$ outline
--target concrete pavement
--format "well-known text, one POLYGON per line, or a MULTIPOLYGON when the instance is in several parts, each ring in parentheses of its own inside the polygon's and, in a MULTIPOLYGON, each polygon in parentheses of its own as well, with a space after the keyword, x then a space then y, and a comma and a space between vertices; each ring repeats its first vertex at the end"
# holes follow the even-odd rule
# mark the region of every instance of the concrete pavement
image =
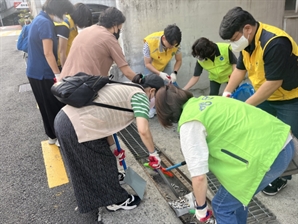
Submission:
MULTIPOLYGON (((41 141, 46 140, 40 114, 37 108, 32 91, 19 93, 20 85, 28 83, 25 73, 25 65, 22 57, 22 53, 16 50, 16 42, 17 36, 0 37, 0 46, 1 50, 0 57, 1 62, 0 67, 0 138, 1 142, 0 155, 0 217, 1 223, 25 223, 75 223, 82 224, 95 222, 97 210, 87 214, 79 214, 76 210, 76 203, 72 188, 71 183, 52 188, 48 186, 41 146, 41 141)), ((130 211, 121 211, 113 213, 103 210, 102 215, 103 223, 128 223, 132 224, 143 223, 181 223, 148 176, 144 172, 143 168, 138 164, 127 149, 127 163, 146 180, 148 184, 144 200, 137 209, 130 211)), ((261 193, 256 197, 276 215, 279 223, 284 224, 298 224, 297 213, 298 209, 297 200, 298 179, 295 175, 286 188, 274 197, 265 196, 261 193)), ((158 123, 157 118, 153 118, 150 122, 150 127, 152 131, 155 143, 160 148, 175 162, 180 162, 184 160, 180 150, 179 137, 174 127, 168 130, 163 129, 158 123)), ((188 176, 187 166, 182 166, 181 170, 188 176)))
MULTIPOLYGON (((0 155, 0 223, 9 224, 14 224, 19 223, 23 224, 58 223, 58 224, 73 223, 83 224, 94 223, 96 219, 97 210, 86 214, 79 214, 76 209, 77 205, 75 199, 71 183, 66 184, 49 189, 44 160, 41 146, 41 142, 48 138, 44 133, 41 117, 34 98, 32 91, 24 92, 19 92, 20 86, 29 83, 25 74, 25 64, 22 58, 22 52, 16 51, 16 43, 17 35, 14 36, 6 36, 0 37, 0 45, 1 49, 0 60, 0 95, 0 138, 1 144, 0 155)), ((147 181, 147 189, 143 200, 139 207, 131 211, 118 211, 112 214, 103 208, 102 219, 104 224, 113 223, 128 223, 132 224, 143 223, 169 223, 177 224, 181 223, 157 189, 155 185, 145 173, 143 169, 135 160, 127 149, 127 164, 147 181)), ((128 191, 132 191, 128 186, 128 191)))

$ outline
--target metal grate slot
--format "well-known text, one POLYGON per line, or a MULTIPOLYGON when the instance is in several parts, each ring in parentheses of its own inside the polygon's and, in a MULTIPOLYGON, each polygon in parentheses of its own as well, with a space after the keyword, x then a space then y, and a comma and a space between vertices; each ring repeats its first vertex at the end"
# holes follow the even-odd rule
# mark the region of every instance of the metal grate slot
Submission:
POLYGON ((131 125, 124 129, 120 132, 118 134, 130 150, 135 157, 136 159, 147 158, 148 156, 148 152, 146 148, 143 144, 142 141, 136 139, 134 136, 138 135, 135 129, 131 125))
MULTIPOLYGON (((268 209, 255 197, 253 197, 252 201, 249 203, 248 208, 248 223, 265 223, 271 220, 275 220, 276 218, 276 216, 268 209)), ((221 185, 220 183, 214 175, 213 173, 209 172, 207 175, 208 182, 208 186, 211 192, 215 195, 218 189, 221 185)))
MULTIPOLYGON (((123 130, 118 133, 122 140, 127 146, 128 148, 139 162, 143 159, 148 157, 148 152, 146 148, 142 142, 140 138, 135 124, 132 124, 123 130)), ((276 216, 268 209, 255 197, 254 197, 248 206, 248 215, 247 224, 254 224, 277 223, 272 220, 276 220, 276 216)), ((209 172, 207 175, 208 184, 208 188, 211 194, 215 195, 221 185, 220 183, 213 173, 209 172)), ((179 180, 184 187, 186 192, 192 191, 191 182, 188 177, 187 177, 181 173, 178 169, 172 171, 179 180)), ((165 154, 161 153, 162 162, 167 166, 174 165, 165 154)), ((161 151, 156 147, 155 145, 156 151, 161 151)), ((185 221, 181 220, 185 223, 185 221)))

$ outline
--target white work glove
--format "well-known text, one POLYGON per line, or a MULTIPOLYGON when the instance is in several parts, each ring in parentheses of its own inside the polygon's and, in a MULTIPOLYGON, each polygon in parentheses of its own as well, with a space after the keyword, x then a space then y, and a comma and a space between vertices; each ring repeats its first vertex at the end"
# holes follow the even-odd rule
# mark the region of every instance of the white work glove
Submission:
POLYGON ((158 153, 156 152, 158 151, 154 151, 154 152, 149 154, 149 165, 154 169, 158 169, 160 168, 160 164, 161 160, 158 153))
POLYGON ((222 95, 224 97, 229 97, 230 98, 232 94, 231 92, 224 91, 222 95))
POLYGON ((163 80, 167 82, 171 82, 171 75, 170 77, 167 73, 161 72, 160 71, 159 75, 163 80))
POLYGON ((214 217, 213 216, 212 210, 208 209, 208 207, 207 203, 198 209, 197 204, 196 206, 196 201, 195 204, 196 210, 195 214, 196 218, 202 223, 215 224, 217 223, 214 217))
POLYGON ((176 75, 173 71, 173 74, 172 72, 170 76, 171 78, 171 82, 174 83, 176 82, 176 75))

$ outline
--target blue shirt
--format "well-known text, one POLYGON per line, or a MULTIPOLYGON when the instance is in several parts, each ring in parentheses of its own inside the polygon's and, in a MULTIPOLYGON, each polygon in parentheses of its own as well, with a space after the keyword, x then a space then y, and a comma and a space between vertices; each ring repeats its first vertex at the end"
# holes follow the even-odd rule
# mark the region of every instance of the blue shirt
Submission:
POLYGON ((38 16, 34 19, 31 25, 31 29, 29 30, 28 43, 28 60, 27 69, 26 73, 28 77, 40 80, 45 79, 54 79, 54 74, 47 61, 44 54, 42 40, 47 39, 52 39, 53 43, 53 51, 57 60, 57 39, 54 24, 51 19, 45 12, 41 11, 38 16))

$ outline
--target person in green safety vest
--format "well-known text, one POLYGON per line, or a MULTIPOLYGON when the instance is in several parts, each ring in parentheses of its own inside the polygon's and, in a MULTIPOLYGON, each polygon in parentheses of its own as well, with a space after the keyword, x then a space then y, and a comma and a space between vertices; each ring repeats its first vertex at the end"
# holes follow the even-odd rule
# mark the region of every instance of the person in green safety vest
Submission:
POLYGON ((235 67, 236 67, 237 59, 232 51, 229 43, 215 43, 204 37, 200 37, 202 38, 197 39, 192 46, 192 54, 197 60, 197 61, 192 78, 189 81, 183 88, 184 90, 188 90, 198 82, 204 69, 209 73, 210 87, 210 91, 209 95, 219 95, 219 90, 221 85, 227 83, 232 72, 235 67))
MULTIPOLYGON (((231 75, 229 82, 224 91, 222 96, 230 96, 231 94, 247 74, 256 92, 244 102, 258 107, 290 125, 294 136, 298 138, 298 71, 297 67, 298 55, 298 46, 294 39, 287 33, 283 30, 277 27, 257 21, 251 14, 240 7, 234 7, 227 12, 220 25, 219 34, 223 40, 229 40, 232 48, 234 52, 240 52, 236 67, 231 75)), ((287 186, 288 181, 292 176, 283 176, 278 178, 268 185, 262 192, 267 195, 271 196, 275 195, 287 186)))
POLYGON ((176 87, 171 84, 159 89, 155 96, 155 103, 158 119, 163 127, 170 127, 177 122, 182 152, 192 179, 192 184, 195 197, 196 216, 199 221, 207 223, 230 224, 243 224, 247 222, 248 205, 254 195, 261 191, 272 181, 281 175, 286 170, 294 155, 294 145, 289 126, 270 114, 253 106, 234 99, 218 96, 207 96, 193 97, 192 93, 176 87), (207 183, 206 174, 210 171, 215 175, 221 184, 216 194, 212 200, 212 208, 217 222, 210 222, 213 216, 206 203, 207 183))

